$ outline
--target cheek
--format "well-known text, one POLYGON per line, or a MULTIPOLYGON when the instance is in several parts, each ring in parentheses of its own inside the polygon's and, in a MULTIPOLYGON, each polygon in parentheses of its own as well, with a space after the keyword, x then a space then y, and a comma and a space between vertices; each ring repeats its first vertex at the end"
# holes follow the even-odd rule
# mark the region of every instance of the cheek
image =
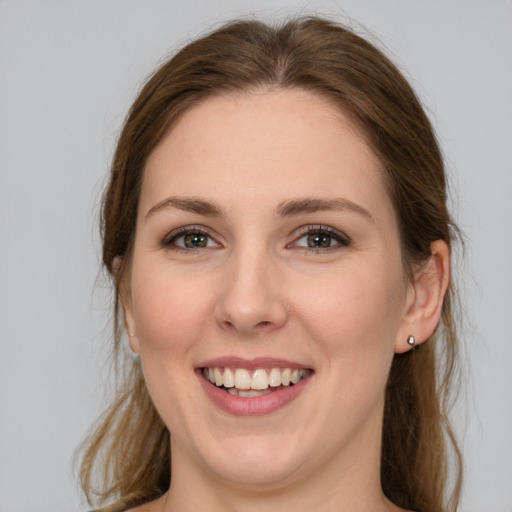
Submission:
POLYGON ((167 275, 163 272, 153 274, 145 272, 139 280, 137 275, 133 275, 132 288, 133 311, 142 357, 156 355, 165 352, 181 353, 186 352, 195 341, 199 340, 209 316, 214 299, 208 291, 212 289, 204 279, 195 281, 193 279, 181 280, 175 275, 167 275))
POLYGON ((304 280, 302 287, 296 289, 295 305, 298 317, 304 320, 309 336, 330 359, 336 355, 343 361, 349 361, 353 358, 366 358, 370 352, 378 352, 381 356, 393 352, 394 343, 402 312, 405 288, 402 282, 400 270, 375 265, 362 272, 360 268, 345 267, 342 271, 331 273, 327 276, 317 276, 314 283, 304 280))
MULTIPOLYGON (((322 427, 326 439, 340 439, 340 432, 350 432, 358 430, 365 418, 377 418, 374 423, 379 430, 385 389, 394 352, 394 342, 401 315, 403 287, 400 272, 387 267, 387 274, 379 264, 364 270, 344 267, 342 271, 324 277, 316 276, 314 282, 303 279, 303 286, 294 288, 296 317, 302 319, 302 326, 306 331, 310 349, 318 354, 316 371, 319 379, 325 382, 324 391, 328 401, 324 404, 326 420, 322 420, 322 427), (383 280, 382 275, 390 276, 383 280)), ((321 399, 317 407, 321 411, 322 403, 321 399)))
POLYGON ((187 425, 183 413, 198 398, 194 396, 195 388, 189 384, 197 379, 188 370, 192 365, 192 350, 201 343, 208 330, 207 324, 213 301, 203 280, 181 279, 174 273, 168 276, 161 267, 158 273, 143 272, 139 277, 135 269, 132 278, 132 291, 133 311, 139 345, 139 352, 145 381, 150 395, 165 424, 173 432, 185 432, 187 425), (198 293, 201 285, 199 281, 203 281, 203 293, 198 293))

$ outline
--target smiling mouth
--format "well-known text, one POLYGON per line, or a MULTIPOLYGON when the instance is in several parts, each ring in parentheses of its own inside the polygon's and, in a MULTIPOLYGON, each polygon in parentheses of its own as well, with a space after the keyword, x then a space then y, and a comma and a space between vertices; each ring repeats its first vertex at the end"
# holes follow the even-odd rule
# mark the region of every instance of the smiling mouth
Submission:
POLYGON ((209 382, 218 388, 234 396, 244 397, 248 398, 266 395, 294 385, 312 374, 312 370, 308 369, 274 368, 265 369, 261 368, 252 371, 242 368, 214 367, 202 368, 203 377, 209 382))

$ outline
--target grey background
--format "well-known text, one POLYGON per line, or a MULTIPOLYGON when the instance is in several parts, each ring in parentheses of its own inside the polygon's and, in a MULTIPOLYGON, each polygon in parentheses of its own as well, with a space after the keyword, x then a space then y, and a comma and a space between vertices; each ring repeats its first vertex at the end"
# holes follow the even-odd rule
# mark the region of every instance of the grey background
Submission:
POLYGON ((512 191, 512 4, 511 0, 464 0, 256 1, 145 0, 33 1, 0 0, 0 512, 45 512, 86 510, 73 477, 71 455, 104 404, 103 393, 108 380, 109 300, 108 287, 99 273, 97 223, 99 197, 118 129, 142 80, 169 51, 222 20, 248 13, 279 18, 291 13, 319 13, 362 24, 377 37, 406 73, 430 111, 445 153, 454 192, 453 209, 467 237, 466 259, 456 261, 467 319, 464 345, 467 371, 463 400, 454 415, 468 466, 462 512, 512 512, 512 338, 509 330, 512 313, 512 213, 509 199, 512 191))

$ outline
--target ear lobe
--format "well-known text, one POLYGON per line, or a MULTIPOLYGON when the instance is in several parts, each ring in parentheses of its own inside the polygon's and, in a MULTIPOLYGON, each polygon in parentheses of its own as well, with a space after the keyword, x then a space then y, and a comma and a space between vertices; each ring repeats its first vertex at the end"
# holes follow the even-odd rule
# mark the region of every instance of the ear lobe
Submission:
POLYGON ((395 353, 402 353, 410 350, 411 346, 408 342, 409 336, 414 335, 416 345, 424 342, 433 334, 440 320, 444 298, 450 282, 450 251, 448 245, 442 240, 437 240, 431 244, 431 255, 427 262, 414 272, 414 282, 410 283, 407 301, 407 309, 402 321, 395 344, 395 353))
MULTIPOLYGON (((133 316, 132 303, 130 294, 129 290, 126 292, 121 291, 121 300, 123 313, 123 317, 125 329, 129 339, 129 345, 131 349, 135 354, 139 354, 139 342, 133 316)), ((121 290, 124 288, 129 288, 127 287, 122 287, 121 290)))
POLYGON ((131 293, 131 289, 128 278, 124 275, 118 275, 121 269, 122 259, 119 255, 114 259, 113 268, 116 275, 120 280, 119 285, 119 294, 122 310, 124 327, 129 339, 129 345, 131 349, 135 354, 139 354, 139 346, 133 313, 131 293))

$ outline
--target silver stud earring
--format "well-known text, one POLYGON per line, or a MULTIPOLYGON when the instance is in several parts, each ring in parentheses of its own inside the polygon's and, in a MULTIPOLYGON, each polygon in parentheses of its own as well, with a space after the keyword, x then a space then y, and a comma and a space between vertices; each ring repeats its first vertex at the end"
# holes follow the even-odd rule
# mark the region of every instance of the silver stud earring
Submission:
POLYGON ((407 338, 407 342, 412 348, 415 345, 416 341, 414 336, 413 335, 409 335, 408 340, 407 338))

